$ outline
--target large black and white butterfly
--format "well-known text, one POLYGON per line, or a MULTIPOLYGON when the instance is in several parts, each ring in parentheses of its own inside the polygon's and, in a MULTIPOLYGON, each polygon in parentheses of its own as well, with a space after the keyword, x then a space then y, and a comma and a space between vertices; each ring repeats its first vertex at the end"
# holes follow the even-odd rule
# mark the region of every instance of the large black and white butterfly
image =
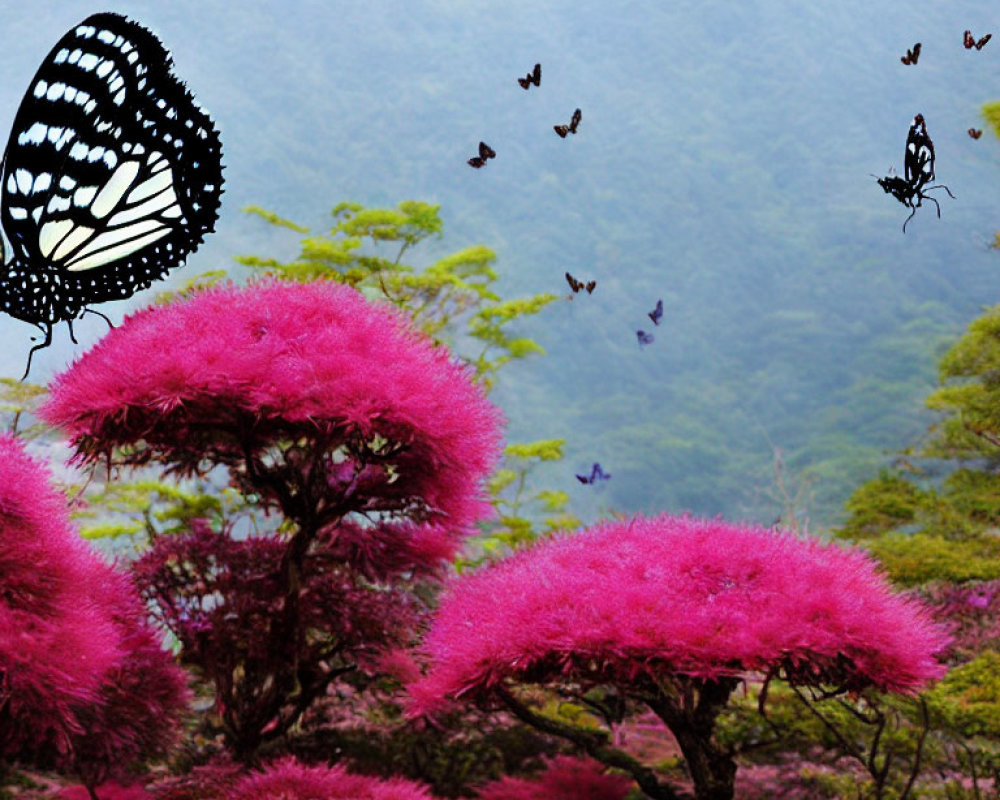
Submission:
POLYGON ((215 227, 222 191, 221 143, 214 123, 172 71, 172 59, 157 37, 140 24, 115 13, 93 14, 63 36, 41 64, 18 109, 0 170, 0 222, 12 251, 0 277, 0 310, 40 328, 45 338, 28 355, 51 344, 53 326, 63 320, 71 325, 90 305, 127 298, 181 265, 215 227))
POLYGON ((934 202, 937 209, 937 217, 941 215, 939 202, 926 192, 938 188, 944 188, 950 196, 954 198, 947 186, 942 185, 934 186, 929 185, 935 178, 935 162, 934 145, 927 132, 925 121, 922 114, 917 114, 911 123, 908 134, 904 162, 904 176, 890 175, 876 180, 887 194, 891 194, 900 202, 912 210, 903 225, 903 231, 925 199, 934 202))

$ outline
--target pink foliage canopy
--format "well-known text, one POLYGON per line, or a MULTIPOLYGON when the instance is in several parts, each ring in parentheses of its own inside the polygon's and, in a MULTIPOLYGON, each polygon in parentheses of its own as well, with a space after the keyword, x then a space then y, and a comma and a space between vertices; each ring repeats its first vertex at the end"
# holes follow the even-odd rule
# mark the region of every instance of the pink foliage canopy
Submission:
POLYGON ((0 575, 4 576, 0 601, 0 707, 8 721, 2 726, 0 746, 31 745, 62 738, 80 727, 73 709, 97 699, 102 675, 116 664, 122 654, 116 628, 95 599, 107 577, 105 566, 90 554, 70 526, 63 497, 50 487, 48 470, 26 454, 15 437, 0 436, 0 575))
POLYGON ((444 597, 424 646, 431 662, 429 674, 411 687, 413 714, 426 712, 453 696, 487 694, 508 679, 543 682, 573 675, 628 682, 639 675, 673 673, 708 679, 780 668, 797 683, 832 683, 854 688, 870 685, 897 691, 911 691, 945 671, 933 656, 947 645, 948 638, 915 601, 893 593, 871 559, 859 552, 762 528, 664 515, 602 524, 583 532, 545 542, 479 572, 458 579, 444 597))
POLYGON ((371 303, 352 288, 326 281, 301 284, 267 280, 244 287, 225 286, 200 292, 186 299, 134 313, 54 381, 42 418, 71 432, 80 460, 95 460, 121 444, 142 445, 131 463, 155 460, 181 472, 195 472, 210 464, 241 465, 248 448, 259 455, 278 443, 307 438, 331 453, 340 452, 325 468, 330 489, 341 497, 383 495, 405 506, 418 497, 429 521, 445 522, 452 530, 466 527, 488 510, 480 495, 480 483, 498 457, 500 414, 471 379, 470 371, 452 360, 448 352, 411 328, 404 316, 387 306, 371 303), (400 447, 391 456, 391 471, 377 466, 387 461, 372 442, 379 436, 400 447), (347 448, 366 448, 370 461, 336 462, 347 448))
POLYGON ((559 756, 552 760, 543 772, 530 778, 520 778, 505 776, 482 787, 476 794, 482 800, 624 800, 632 786, 632 781, 621 775, 607 774, 605 766, 590 759, 583 759, 566 756, 559 756))
POLYGON ((305 766, 290 757, 272 763, 259 772, 243 779, 227 795, 226 800, 431 800, 431 795, 422 785, 403 779, 384 779, 348 773, 342 766, 305 766))
POLYGON ((16 438, 0 435, 0 574, 4 579, 0 599, 0 703, 5 721, 0 727, 0 749, 15 757, 72 772, 97 782, 116 767, 161 752, 173 741, 188 699, 186 677, 161 646, 161 640, 147 624, 146 613, 127 577, 90 552, 70 526, 63 497, 49 485, 47 470, 27 455, 16 438))

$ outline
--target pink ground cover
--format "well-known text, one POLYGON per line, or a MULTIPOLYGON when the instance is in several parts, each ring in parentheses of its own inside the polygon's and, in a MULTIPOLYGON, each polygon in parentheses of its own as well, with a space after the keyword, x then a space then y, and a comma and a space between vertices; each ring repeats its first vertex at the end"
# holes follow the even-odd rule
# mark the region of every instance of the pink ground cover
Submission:
POLYGON ((631 780, 621 775, 607 774, 606 767, 593 760, 566 756, 560 756, 553 759, 542 772, 529 778, 506 776, 483 786, 477 793, 480 800, 624 800, 633 785, 631 780))
POLYGON ((226 800, 431 800, 431 795, 422 785, 403 779, 392 779, 386 780, 368 776, 351 774, 341 766, 305 766, 290 757, 273 763, 240 781, 227 795, 226 800))
POLYGON ((431 666, 427 675, 411 686, 413 714, 429 711, 450 697, 484 694, 508 679, 544 682, 571 673, 627 681, 638 675, 671 672, 706 678, 783 667, 797 682, 835 682, 855 688, 870 685, 893 691, 913 691, 945 671, 934 655, 947 646, 948 638, 915 601, 895 594, 874 563, 861 552, 760 527, 665 515, 604 523, 580 533, 546 541, 482 571, 457 579, 444 596, 424 646, 431 666))
POLYGON ((54 380, 42 418, 69 431, 82 461, 97 459, 119 444, 142 444, 131 463, 154 460, 185 473, 199 470, 206 461, 231 465, 243 459, 245 443, 256 453, 305 435, 332 451, 383 436, 402 447, 392 458, 393 474, 368 466, 362 471, 328 465, 331 488, 340 494, 397 492, 420 497, 434 519, 460 529, 481 516, 488 506, 481 499, 480 482, 497 461, 500 443, 500 414, 473 382, 470 371, 409 326, 407 318, 387 305, 371 303, 352 288, 325 281, 302 284, 266 280, 245 287, 225 286, 200 292, 186 299, 136 312, 54 380))

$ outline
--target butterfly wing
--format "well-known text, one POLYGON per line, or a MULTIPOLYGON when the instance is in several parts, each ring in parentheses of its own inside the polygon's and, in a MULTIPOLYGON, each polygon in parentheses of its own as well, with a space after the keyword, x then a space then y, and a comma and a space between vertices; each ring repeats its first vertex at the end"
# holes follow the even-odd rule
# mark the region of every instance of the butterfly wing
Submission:
POLYGON ((976 42, 975 45, 977 51, 982 49, 988 42, 992 38, 992 34, 987 34, 976 42))
POLYGON ((575 134, 580 123, 582 118, 581 110, 578 107, 574 112, 572 116, 569 128, 570 132, 575 134))
POLYGON ((474 168, 478 169, 483 167, 487 161, 483 158, 479 157, 473 157, 468 159, 467 163, 474 168))
POLYGON ((561 138, 565 138, 569 132, 569 127, 564 125, 554 125, 554 130, 561 138))
POLYGON ((540 63, 536 63, 534 67, 533 71, 531 75, 531 82, 533 82, 536 87, 540 87, 541 73, 541 67, 540 63))
POLYGON ((653 311, 648 313, 648 315, 655 325, 659 324, 663 314, 663 303, 662 299, 658 299, 657 303, 653 311))
POLYGON ((979 139, 982 134, 982 130, 978 129, 970 128, 968 130, 968 134, 971 138, 975 139, 979 139))
POLYGON ((182 263, 214 228, 222 193, 221 142, 211 119, 172 72, 172 59, 155 35, 137 23, 114 13, 94 14, 64 35, 41 64, 18 110, 0 170, 1 221, 14 253, 2 288, 4 311, 26 321, 48 324, 73 318, 85 305, 129 297, 182 263))
POLYGON ((653 334, 647 333, 641 330, 637 330, 637 338, 640 346, 649 344, 653 342, 654 338, 653 334))
POLYGON ((908 133, 904 163, 905 167, 904 176, 906 182, 918 195, 922 187, 934 180, 934 165, 935 159, 933 143, 927 133, 925 121, 922 115, 918 114, 914 117, 908 133))
POLYGON ((484 161, 488 159, 496 157, 496 152, 488 145, 484 142, 479 142, 479 155, 484 161))
POLYGON ((586 282, 584 287, 588 294, 592 294, 596 286, 596 280, 593 280, 586 282))
POLYGON ((583 285, 581 282, 576 279, 567 271, 565 275, 567 282, 574 293, 579 292, 583 285))
POLYGON ((975 41, 970 30, 965 30, 963 38, 963 42, 965 49, 970 49, 975 46, 975 41))

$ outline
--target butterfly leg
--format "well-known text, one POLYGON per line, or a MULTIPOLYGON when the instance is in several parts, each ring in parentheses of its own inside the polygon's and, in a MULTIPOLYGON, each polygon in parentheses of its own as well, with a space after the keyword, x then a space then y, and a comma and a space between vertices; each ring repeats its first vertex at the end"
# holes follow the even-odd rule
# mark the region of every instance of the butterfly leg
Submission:
POLYGON ((46 348, 50 346, 52 341, 52 325, 48 323, 38 323, 37 326, 46 335, 43 342, 32 347, 29 351, 25 371, 20 380, 24 382, 27 378, 30 372, 31 363, 34 353, 38 350, 46 348))
POLYGON ((89 313, 95 314, 105 320, 110 328, 113 329, 115 326, 107 316, 101 312, 90 308, 85 308, 81 313, 81 319, 84 314, 89 313))
POLYGON ((920 206, 919 201, 917 204, 913 205, 911 213, 904 222, 902 230, 905 235, 906 226, 913 217, 915 215, 916 211, 920 206))

